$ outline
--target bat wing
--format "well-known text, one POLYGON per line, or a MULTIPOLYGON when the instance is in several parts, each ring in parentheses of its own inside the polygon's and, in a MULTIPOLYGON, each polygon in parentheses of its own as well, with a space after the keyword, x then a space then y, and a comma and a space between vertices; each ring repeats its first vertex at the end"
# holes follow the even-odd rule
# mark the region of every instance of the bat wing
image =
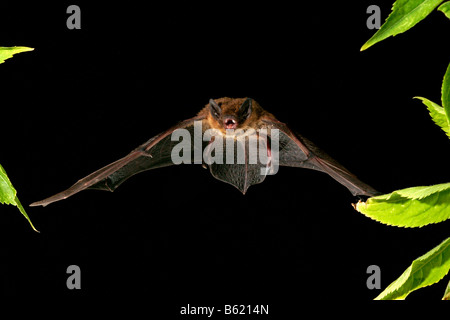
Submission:
POLYGON ((259 152, 266 153, 265 145, 267 143, 265 139, 258 136, 256 133, 238 139, 222 140, 217 144, 215 140, 206 147, 204 155, 206 164, 209 164, 210 171, 214 178, 230 184, 234 186, 244 194, 251 185, 258 184, 264 181, 267 171, 268 163, 261 162, 258 158, 259 152), (213 146, 214 150, 214 162, 210 160, 212 152, 209 150, 213 146), (264 146, 260 152, 261 145, 264 146))
POLYGON ((354 195, 372 196, 380 194, 380 193, 368 185, 364 183, 340 164, 308 140, 290 130, 287 125, 272 117, 267 116, 262 119, 270 129, 279 129, 279 165, 284 166, 308 168, 326 173, 343 185, 354 195))
MULTIPOLYGON (((152 169, 173 165, 171 154, 174 147, 180 141, 172 141, 171 136, 176 129, 185 129, 189 131, 191 138, 194 132, 194 122, 203 120, 204 116, 198 116, 181 122, 177 125, 162 133, 152 138, 134 150, 126 156, 96 171, 77 182, 68 189, 48 198, 31 204, 30 206, 45 206, 49 204, 69 197, 85 189, 95 189, 113 191, 128 178, 140 172, 152 169)), ((190 143, 190 148, 194 148, 194 144, 190 143)), ((202 125, 204 130, 204 122, 202 125)))

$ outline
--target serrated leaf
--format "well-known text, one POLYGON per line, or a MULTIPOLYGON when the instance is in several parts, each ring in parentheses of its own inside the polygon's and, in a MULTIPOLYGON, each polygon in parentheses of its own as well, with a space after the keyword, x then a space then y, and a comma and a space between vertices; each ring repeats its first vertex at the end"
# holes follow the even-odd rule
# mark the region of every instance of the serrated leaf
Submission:
POLYGON ((415 199, 420 200, 425 198, 435 193, 441 192, 450 189, 450 183, 443 183, 445 184, 440 184, 431 186, 421 187, 413 187, 395 191, 403 197, 410 199, 415 199))
POLYGON ((441 280, 448 272, 450 268, 450 238, 447 238, 445 241, 422 256, 413 261, 410 267, 408 267, 400 277, 389 285, 375 300, 383 300, 404 299, 412 292, 420 288, 431 285, 441 280))
POLYGON ((0 164, 0 204, 10 204, 18 207, 19 210, 22 214, 28 221, 33 229, 38 232, 39 232, 33 225, 25 210, 19 200, 17 196, 17 192, 8 177, 4 169, 0 164))
POLYGON ((370 198, 365 202, 360 201, 354 206, 356 210, 375 220, 389 225, 403 227, 421 227, 433 223, 441 222, 450 218, 450 183, 431 186, 415 187, 395 191, 391 193, 370 198))
POLYGON ((438 10, 444 13, 445 16, 450 19, 450 1, 448 2, 446 2, 440 6, 439 6, 438 10))
POLYGON ((30 51, 34 50, 34 48, 24 47, 0 47, 0 64, 4 62, 5 60, 10 58, 15 54, 23 52, 30 51))
POLYGON ((405 32, 422 20, 444 0, 397 0, 393 5, 391 14, 388 17, 385 22, 377 32, 361 47, 361 51, 365 50, 376 43, 381 41, 389 37, 405 32))
POLYGON ((450 280, 447 286, 443 297, 442 300, 450 300, 450 280))
POLYGON ((425 98, 421 97, 413 97, 421 100, 427 107, 429 112, 432 119, 447 135, 450 139, 450 124, 444 108, 437 104, 425 98))

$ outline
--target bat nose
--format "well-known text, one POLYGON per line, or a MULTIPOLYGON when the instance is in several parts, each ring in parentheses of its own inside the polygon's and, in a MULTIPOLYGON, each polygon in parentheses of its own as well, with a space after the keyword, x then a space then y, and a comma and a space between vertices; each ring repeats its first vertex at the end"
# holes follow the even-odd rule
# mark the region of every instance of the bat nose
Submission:
POLYGON ((225 129, 236 129, 237 125, 237 121, 234 118, 228 117, 224 119, 224 125, 225 129))

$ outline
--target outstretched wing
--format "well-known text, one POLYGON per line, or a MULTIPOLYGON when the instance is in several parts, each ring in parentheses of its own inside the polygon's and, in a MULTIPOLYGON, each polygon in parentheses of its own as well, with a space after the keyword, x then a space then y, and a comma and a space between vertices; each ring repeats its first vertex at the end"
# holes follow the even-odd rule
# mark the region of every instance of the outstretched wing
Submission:
POLYGON ((270 129, 279 129, 279 165, 284 166, 308 168, 326 173, 343 185, 354 195, 374 196, 380 193, 368 185, 364 183, 340 164, 308 140, 290 130, 287 125, 270 116, 266 116, 262 119, 270 129))
MULTIPOLYGON (((31 204, 30 206, 45 206, 56 201, 68 198, 74 194, 86 189, 95 189, 113 191, 128 178, 140 172, 152 169, 173 165, 171 155, 173 147, 180 142, 171 140, 171 134, 177 129, 185 129, 189 131, 191 138, 194 133, 194 122, 203 120, 204 116, 198 116, 181 122, 177 125, 162 133, 152 138, 134 150, 126 156, 100 169, 80 180, 68 189, 48 198, 31 204)), ((205 131, 205 122, 201 126, 205 131)), ((191 148, 194 148, 194 144, 191 144, 191 148)))

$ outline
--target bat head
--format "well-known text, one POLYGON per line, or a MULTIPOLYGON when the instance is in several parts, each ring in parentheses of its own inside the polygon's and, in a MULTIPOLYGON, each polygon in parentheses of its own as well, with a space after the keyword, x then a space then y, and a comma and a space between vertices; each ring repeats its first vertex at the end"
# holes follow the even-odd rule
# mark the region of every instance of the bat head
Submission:
POLYGON ((216 100, 210 99, 209 104, 209 109, 210 115, 214 122, 214 127, 218 129, 223 131, 229 129, 237 129, 242 128, 247 119, 251 116, 252 112, 252 98, 242 98, 238 99, 226 98, 221 98, 216 100))

